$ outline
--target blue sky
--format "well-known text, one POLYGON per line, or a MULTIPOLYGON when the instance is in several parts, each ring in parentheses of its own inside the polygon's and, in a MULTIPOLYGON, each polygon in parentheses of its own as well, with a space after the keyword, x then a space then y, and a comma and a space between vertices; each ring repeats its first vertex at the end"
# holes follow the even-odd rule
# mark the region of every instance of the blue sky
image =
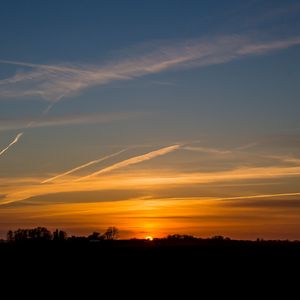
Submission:
MULTIPOLYGON (((1 1, 0 17, 0 172, 3 204, 27 201, 36 197, 51 199, 54 189, 66 205, 72 205, 72 198, 80 199, 93 198, 90 187, 82 184, 81 189, 68 183, 75 179, 66 175, 60 181, 40 186, 42 181, 126 148, 120 155, 76 171, 69 176, 81 177, 123 161, 120 168, 113 167, 111 176, 146 177, 140 196, 154 198, 189 198, 191 189, 194 197, 233 197, 248 196, 298 193, 296 177, 299 163, 300 125, 299 111, 300 45, 300 1, 129 1, 1 1), (182 191, 175 183, 163 188, 158 184, 149 188, 147 179, 154 183, 161 176, 189 175, 192 183, 182 191), (209 175, 202 172, 215 174, 214 196, 204 183, 199 187, 193 176, 201 173, 201 182, 209 175), (219 175, 232 178, 232 186, 222 192, 219 186, 219 175), (155 152, 150 160, 142 155, 177 145, 176 151, 155 152), (262 178, 263 169, 277 179, 262 178), (240 177, 245 178, 247 189, 240 187, 240 177), (242 171, 237 180, 235 173, 245 169, 249 171, 246 177, 242 171), (268 180, 263 187, 257 182, 268 180)), ((104 175, 93 178, 93 193, 99 192, 96 182, 104 180, 109 187, 100 201, 114 198, 113 186, 104 175)), ((74 231, 84 224, 84 217, 77 225, 63 224, 74 231)), ((136 190, 129 186, 124 194, 136 194, 136 190)), ((24 212, 24 218, 30 219, 31 211, 24 212)), ((138 233, 124 225, 124 231, 138 233)), ((13 219, 11 226, 22 225, 13 219)), ((85 230, 96 229, 90 225, 85 225, 85 230)), ((299 234, 287 228, 293 237, 299 234)), ((241 232, 227 231, 242 236, 241 232)), ((6 210, 2 217, 8 216, 6 210)))

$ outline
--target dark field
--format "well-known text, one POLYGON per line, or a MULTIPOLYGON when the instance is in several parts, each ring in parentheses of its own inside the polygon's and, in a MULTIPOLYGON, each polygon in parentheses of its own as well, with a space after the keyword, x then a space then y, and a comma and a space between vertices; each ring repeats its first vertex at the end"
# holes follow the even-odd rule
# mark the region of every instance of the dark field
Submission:
POLYGON ((75 296, 79 290, 84 290, 85 299, 98 294, 98 289, 112 288, 111 294, 119 292, 131 295, 138 288, 146 289, 145 294, 156 293, 163 291, 170 295, 184 292, 183 299, 193 299, 195 291, 203 293, 208 290, 211 296, 220 294, 228 295, 239 294, 240 288, 247 295, 263 290, 268 293, 284 292, 287 299, 291 299, 287 293, 298 289, 300 260, 300 243, 284 241, 243 241, 204 239, 178 240, 158 239, 153 241, 139 240, 114 240, 90 241, 85 238, 78 238, 62 241, 39 241, 7 242, 0 244, 0 250, 2 278, 1 284, 5 287, 11 283, 28 287, 32 285, 44 287, 55 294, 56 285, 75 296))
POLYGON ((153 241, 141 240, 88 240, 84 238, 78 238, 62 241, 38 241, 4 242, 0 244, 1 262, 2 266, 6 264, 27 265, 49 268, 53 267, 62 269, 74 266, 85 268, 102 268, 134 266, 138 268, 154 269, 181 268, 185 269, 198 267, 207 268, 233 267, 238 269, 242 266, 251 269, 257 268, 261 271, 279 268, 295 268, 300 265, 300 242, 278 241, 247 241, 204 239, 180 240, 157 239, 153 241))

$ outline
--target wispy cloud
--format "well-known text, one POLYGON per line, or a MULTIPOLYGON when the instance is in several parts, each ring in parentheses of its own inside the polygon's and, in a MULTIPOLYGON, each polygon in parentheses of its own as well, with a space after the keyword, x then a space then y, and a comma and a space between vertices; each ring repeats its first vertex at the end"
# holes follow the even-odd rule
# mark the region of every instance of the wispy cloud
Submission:
POLYGON ((118 169, 143 162, 157 157, 160 156, 165 155, 176 150, 180 148, 180 145, 172 145, 174 146, 165 147, 158 150, 152 151, 148 153, 130 158, 114 164, 108 167, 102 169, 89 175, 77 179, 77 181, 79 181, 98 175, 110 172, 114 170, 118 169))
POLYGON ((297 158, 292 156, 288 156, 274 155, 270 155, 267 157, 271 158, 276 159, 285 163, 290 163, 298 165, 300 165, 300 158, 297 158))
POLYGON ((16 129, 35 128, 43 127, 62 126, 70 125, 87 124, 108 123, 113 122, 122 121, 135 118, 142 115, 145 116, 147 112, 141 112, 137 111, 135 112, 122 112, 100 113, 81 114, 67 115, 61 115, 57 116, 53 115, 52 116, 44 115, 39 118, 33 118, 3 119, 0 120, 0 131, 16 129))
POLYGON ((224 155, 232 153, 232 151, 228 150, 221 150, 213 148, 208 147, 196 146, 185 146, 181 148, 184 150, 193 151, 197 152, 201 152, 206 153, 218 155, 224 155))
POLYGON ((266 53, 271 51, 284 49, 288 48, 292 46, 299 45, 300 43, 300 37, 290 38, 292 39, 283 40, 271 41, 267 42, 257 43, 250 45, 250 44, 246 46, 240 48, 237 52, 238 55, 257 55, 266 53))
POLYGON ((300 44, 300 37, 296 37, 283 40, 274 40, 261 42, 249 37, 235 35, 230 36, 223 36, 211 39, 196 39, 192 40, 161 44, 155 43, 147 45, 147 47, 138 47, 130 49, 131 53, 124 57, 101 65, 77 65, 73 64, 53 65, 36 64, 13 61, 0 60, 0 63, 5 63, 23 66, 30 69, 26 71, 19 72, 12 77, 0 80, 0 97, 27 97, 38 96, 55 102, 64 97, 69 97, 89 87, 106 84, 119 80, 128 80, 145 75, 164 71, 172 69, 198 67, 229 62, 229 61, 251 55, 257 55, 266 53, 272 51, 288 48, 300 44), (147 51, 143 50, 141 55, 141 48, 147 48, 147 51))
MULTIPOLYGON (((116 190, 124 189, 135 190, 152 190, 161 191, 170 189, 174 190, 174 187, 182 187, 189 189, 194 186, 217 184, 229 182, 233 185, 238 185, 242 182, 250 182, 254 180, 269 180, 296 178, 300 176, 300 167, 292 167, 275 166, 271 167, 261 167, 257 168, 249 167, 232 169, 224 171, 217 171, 189 173, 185 173, 173 171, 172 172, 161 170, 158 173, 157 170, 141 171, 130 170, 125 174, 108 174, 100 178, 94 177, 94 173, 86 177, 73 176, 64 181, 53 182, 52 184, 41 184, 41 178, 4 178, 0 179, 1 193, 6 196, 0 200, 0 205, 11 203, 34 197, 59 193, 93 191, 98 191, 111 189, 116 190)), ((107 172, 136 163, 143 161, 143 158, 136 157, 121 162, 100 170, 102 173, 107 172)), ((169 152, 177 149, 166 147, 164 151, 169 152)))
POLYGON ((235 148, 235 150, 239 151, 244 150, 255 147, 256 146, 260 143, 256 142, 250 142, 252 143, 248 143, 244 145, 242 145, 240 146, 235 148))
POLYGON ((117 152, 100 158, 89 162, 81 165, 65 172, 50 178, 43 181, 40 183, 47 183, 55 180, 62 177, 73 173, 89 166, 99 163, 108 159, 116 156, 128 150, 128 148, 124 149, 123 149, 117 152))
POLYGON ((14 139, 13 140, 13 141, 8 144, 5 148, 0 151, 0 156, 1 156, 11 147, 15 144, 16 144, 23 134, 23 132, 19 132, 21 133, 18 133, 14 139))

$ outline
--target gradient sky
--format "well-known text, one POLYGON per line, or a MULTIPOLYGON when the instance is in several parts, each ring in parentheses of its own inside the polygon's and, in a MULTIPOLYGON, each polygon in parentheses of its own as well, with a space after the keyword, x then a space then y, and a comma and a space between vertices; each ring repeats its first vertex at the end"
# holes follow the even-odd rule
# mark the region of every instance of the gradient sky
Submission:
POLYGON ((0 236, 4 237, 8 229, 45 226, 51 229, 60 228, 72 234, 87 234, 113 225, 119 227, 121 237, 163 236, 174 233, 184 233, 199 236, 225 235, 234 238, 300 239, 300 100, 300 1, 251 0, 247 1, 130 1, 11 1, 1 1, 0 21, 0 236))

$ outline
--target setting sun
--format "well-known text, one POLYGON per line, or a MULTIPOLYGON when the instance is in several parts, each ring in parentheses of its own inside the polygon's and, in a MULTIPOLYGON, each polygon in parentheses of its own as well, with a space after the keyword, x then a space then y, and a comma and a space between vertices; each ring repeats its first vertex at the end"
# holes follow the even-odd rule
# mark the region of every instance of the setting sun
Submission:
POLYGON ((146 236, 145 239, 149 241, 153 241, 153 237, 151 236, 146 236))

